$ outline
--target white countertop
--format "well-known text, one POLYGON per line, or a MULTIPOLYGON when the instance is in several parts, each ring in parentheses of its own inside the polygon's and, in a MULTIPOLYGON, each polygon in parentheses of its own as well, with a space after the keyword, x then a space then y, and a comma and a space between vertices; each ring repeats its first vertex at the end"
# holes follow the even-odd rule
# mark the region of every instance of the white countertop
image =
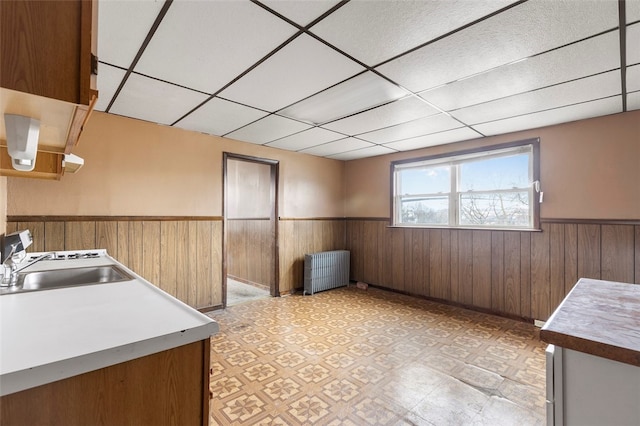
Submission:
POLYGON ((100 258, 60 261, 44 260, 28 267, 24 271, 44 270, 83 266, 118 265, 136 278, 129 281, 12 294, 0 295, 0 395, 5 395, 123 362, 204 339, 217 332, 219 328, 216 322, 149 283, 107 255, 100 258))

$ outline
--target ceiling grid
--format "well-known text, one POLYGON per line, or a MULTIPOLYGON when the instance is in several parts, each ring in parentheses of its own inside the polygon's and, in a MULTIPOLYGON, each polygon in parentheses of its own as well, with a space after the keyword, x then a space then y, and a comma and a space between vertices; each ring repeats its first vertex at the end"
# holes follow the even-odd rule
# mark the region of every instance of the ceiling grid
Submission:
POLYGON ((314 0, 165 1, 103 0, 99 1, 99 99, 96 110, 261 145, 342 160, 352 160, 617 113, 640 108, 640 0, 314 0))

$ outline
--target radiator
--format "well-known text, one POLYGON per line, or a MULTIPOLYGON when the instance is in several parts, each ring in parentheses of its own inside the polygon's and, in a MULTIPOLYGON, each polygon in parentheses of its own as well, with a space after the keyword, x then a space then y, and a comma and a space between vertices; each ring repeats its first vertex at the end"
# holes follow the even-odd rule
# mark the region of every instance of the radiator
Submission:
POLYGON ((314 253, 305 255, 304 266, 304 290, 303 294, 312 294, 319 291, 327 290, 349 285, 349 277, 350 252, 345 250, 337 250, 314 253))

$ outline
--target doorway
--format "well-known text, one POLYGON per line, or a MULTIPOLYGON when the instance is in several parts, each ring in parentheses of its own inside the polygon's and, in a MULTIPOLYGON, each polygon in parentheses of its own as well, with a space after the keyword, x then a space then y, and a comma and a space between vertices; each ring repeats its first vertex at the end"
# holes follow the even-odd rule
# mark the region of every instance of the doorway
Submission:
POLYGON ((278 237, 278 161, 224 152, 223 158, 223 308, 268 296, 279 297, 278 237))

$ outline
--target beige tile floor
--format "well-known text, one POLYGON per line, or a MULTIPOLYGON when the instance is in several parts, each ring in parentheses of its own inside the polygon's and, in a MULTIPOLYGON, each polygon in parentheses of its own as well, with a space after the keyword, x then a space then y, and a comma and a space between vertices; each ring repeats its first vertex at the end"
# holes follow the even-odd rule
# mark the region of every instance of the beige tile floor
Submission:
POLYGON ((233 306, 244 303, 270 297, 269 290, 261 288, 237 281, 227 276, 227 306, 233 306))
POLYGON ((217 425, 519 425, 544 425, 544 344, 539 341, 537 329, 533 325, 375 289, 359 290, 352 286, 306 296, 297 295, 259 300, 209 314, 220 323, 220 332, 212 338, 211 359, 211 425, 217 425))

